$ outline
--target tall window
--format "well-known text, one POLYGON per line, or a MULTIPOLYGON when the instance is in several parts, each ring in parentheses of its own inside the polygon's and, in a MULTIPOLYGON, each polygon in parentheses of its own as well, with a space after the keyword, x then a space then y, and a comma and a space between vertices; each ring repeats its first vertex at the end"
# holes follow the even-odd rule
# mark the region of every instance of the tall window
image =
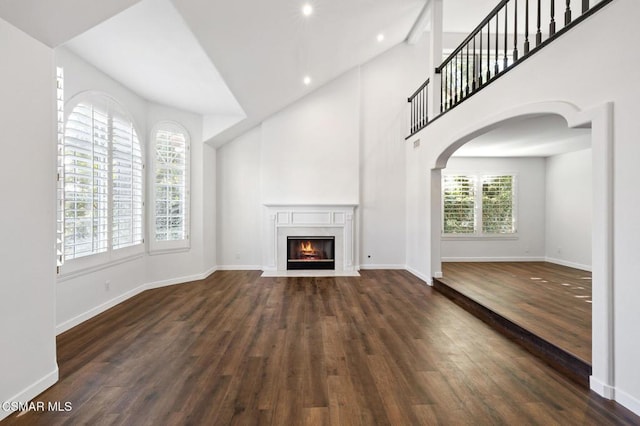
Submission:
POLYGON ((152 135, 154 143, 154 163, 153 167, 154 187, 154 243, 152 249, 168 249, 188 247, 189 223, 189 164, 190 142, 188 133, 182 126, 171 122, 162 122, 156 126, 152 135))
POLYGON ((68 260, 138 245, 143 243, 143 167, 141 147, 132 121, 116 102, 104 95, 93 95, 87 99, 76 104, 66 120, 64 139, 64 225, 65 229, 64 256, 68 260))
POLYGON ((515 175, 497 175, 452 174, 443 176, 442 181, 443 217, 443 234, 450 235, 484 236, 511 235, 516 234, 515 195, 515 175))

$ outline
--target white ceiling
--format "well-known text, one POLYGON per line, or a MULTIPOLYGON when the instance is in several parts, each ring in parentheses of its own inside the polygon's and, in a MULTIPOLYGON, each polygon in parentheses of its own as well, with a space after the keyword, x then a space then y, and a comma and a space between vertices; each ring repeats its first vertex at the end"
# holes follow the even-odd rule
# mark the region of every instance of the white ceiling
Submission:
POLYGON ((590 129, 569 129, 566 122, 562 117, 555 115, 546 115, 533 117, 512 121, 500 127, 482 135, 464 145, 453 154, 454 157, 546 157, 589 148, 591 144, 590 129))
POLYGON ((148 100, 204 115, 232 115, 240 119, 244 118, 244 113, 214 65, 203 50, 170 0, 144 0, 66 43, 66 47, 85 60, 148 100))
MULTIPOLYGON (((315 12, 307 19, 300 13, 304 0, 229 0, 0 0, 0 16, 50 46, 55 47, 65 43, 71 50, 145 98, 204 115, 206 136, 215 147, 232 139, 311 91, 405 40, 427 0, 308 0, 315 12), (302 84, 303 75, 313 78, 310 87, 302 84), (384 32, 384 42, 377 42, 375 36, 384 32)), ((469 32, 493 8, 497 0, 444 0, 444 27, 446 32, 469 32)), ((497 145, 481 138, 479 142, 466 146, 461 155, 472 150, 475 144, 497 145)), ((510 131, 495 131, 492 137, 504 139, 510 131)), ((499 151, 505 152, 504 141, 499 151)))
POLYGON ((261 1, 251 0, 218 1, 200 0, 173 0, 176 6, 222 75, 248 116, 246 120, 215 137, 216 145, 237 136, 306 94, 352 68, 369 60, 405 39, 426 0, 308 0, 314 6, 314 13, 306 19, 300 12, 304 1, 278 0, 261 1), (302 79, 307 74, 313 79, 310 86, 303 86, 302 79), (385 33, 385 40, 381 43, 376 42, 376 34, 385 33))
POLYGON ((140 0, 0 0, 0 16, 25 32, 50 47, 56 47, 137 3, 140 0))

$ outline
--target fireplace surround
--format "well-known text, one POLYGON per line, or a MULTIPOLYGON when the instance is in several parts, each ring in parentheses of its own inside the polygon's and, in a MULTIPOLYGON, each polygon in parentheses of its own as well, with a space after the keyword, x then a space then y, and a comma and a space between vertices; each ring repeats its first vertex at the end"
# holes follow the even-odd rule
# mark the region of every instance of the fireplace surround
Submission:
POLYGON ((356 239, 355 212, 357 205, 283 205, 272 204, 264 206, 264 220, 263 249, 264 257, 263 276, 359 276, 355 262, 357 250, 356 239), (299 264, 294 268, 289 268, 289 239, 303 239, 307 241, 310 237, 327 240, 333 240, 333 264, 331 269, 327 267, 310 269, 308 264, 299 264))

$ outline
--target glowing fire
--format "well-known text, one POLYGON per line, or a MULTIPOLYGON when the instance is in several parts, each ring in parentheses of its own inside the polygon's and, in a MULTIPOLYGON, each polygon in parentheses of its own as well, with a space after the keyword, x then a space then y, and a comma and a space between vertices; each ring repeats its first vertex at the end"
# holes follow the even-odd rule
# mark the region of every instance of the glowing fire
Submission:
POLYGON ((312 243, 309 241, 302 241, 300 244, 300 251, 303 253, 311 253, 314 251, 312 243))
POLYGON ((300 241, 299 246, 299 252, 301 257, 307 259, 317 259, 321 258, 320 251, 315 247, 311 241, 300 241))

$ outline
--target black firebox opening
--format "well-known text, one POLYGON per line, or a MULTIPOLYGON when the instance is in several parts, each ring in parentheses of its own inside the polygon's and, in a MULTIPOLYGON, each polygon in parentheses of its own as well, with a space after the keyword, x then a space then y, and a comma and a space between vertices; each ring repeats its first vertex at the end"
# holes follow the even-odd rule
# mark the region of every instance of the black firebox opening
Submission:
POLYGON ((296 237, 287 237, 287 270, 335 270, 335 237, 314 236, 306 237, 294 236, 296 237))

